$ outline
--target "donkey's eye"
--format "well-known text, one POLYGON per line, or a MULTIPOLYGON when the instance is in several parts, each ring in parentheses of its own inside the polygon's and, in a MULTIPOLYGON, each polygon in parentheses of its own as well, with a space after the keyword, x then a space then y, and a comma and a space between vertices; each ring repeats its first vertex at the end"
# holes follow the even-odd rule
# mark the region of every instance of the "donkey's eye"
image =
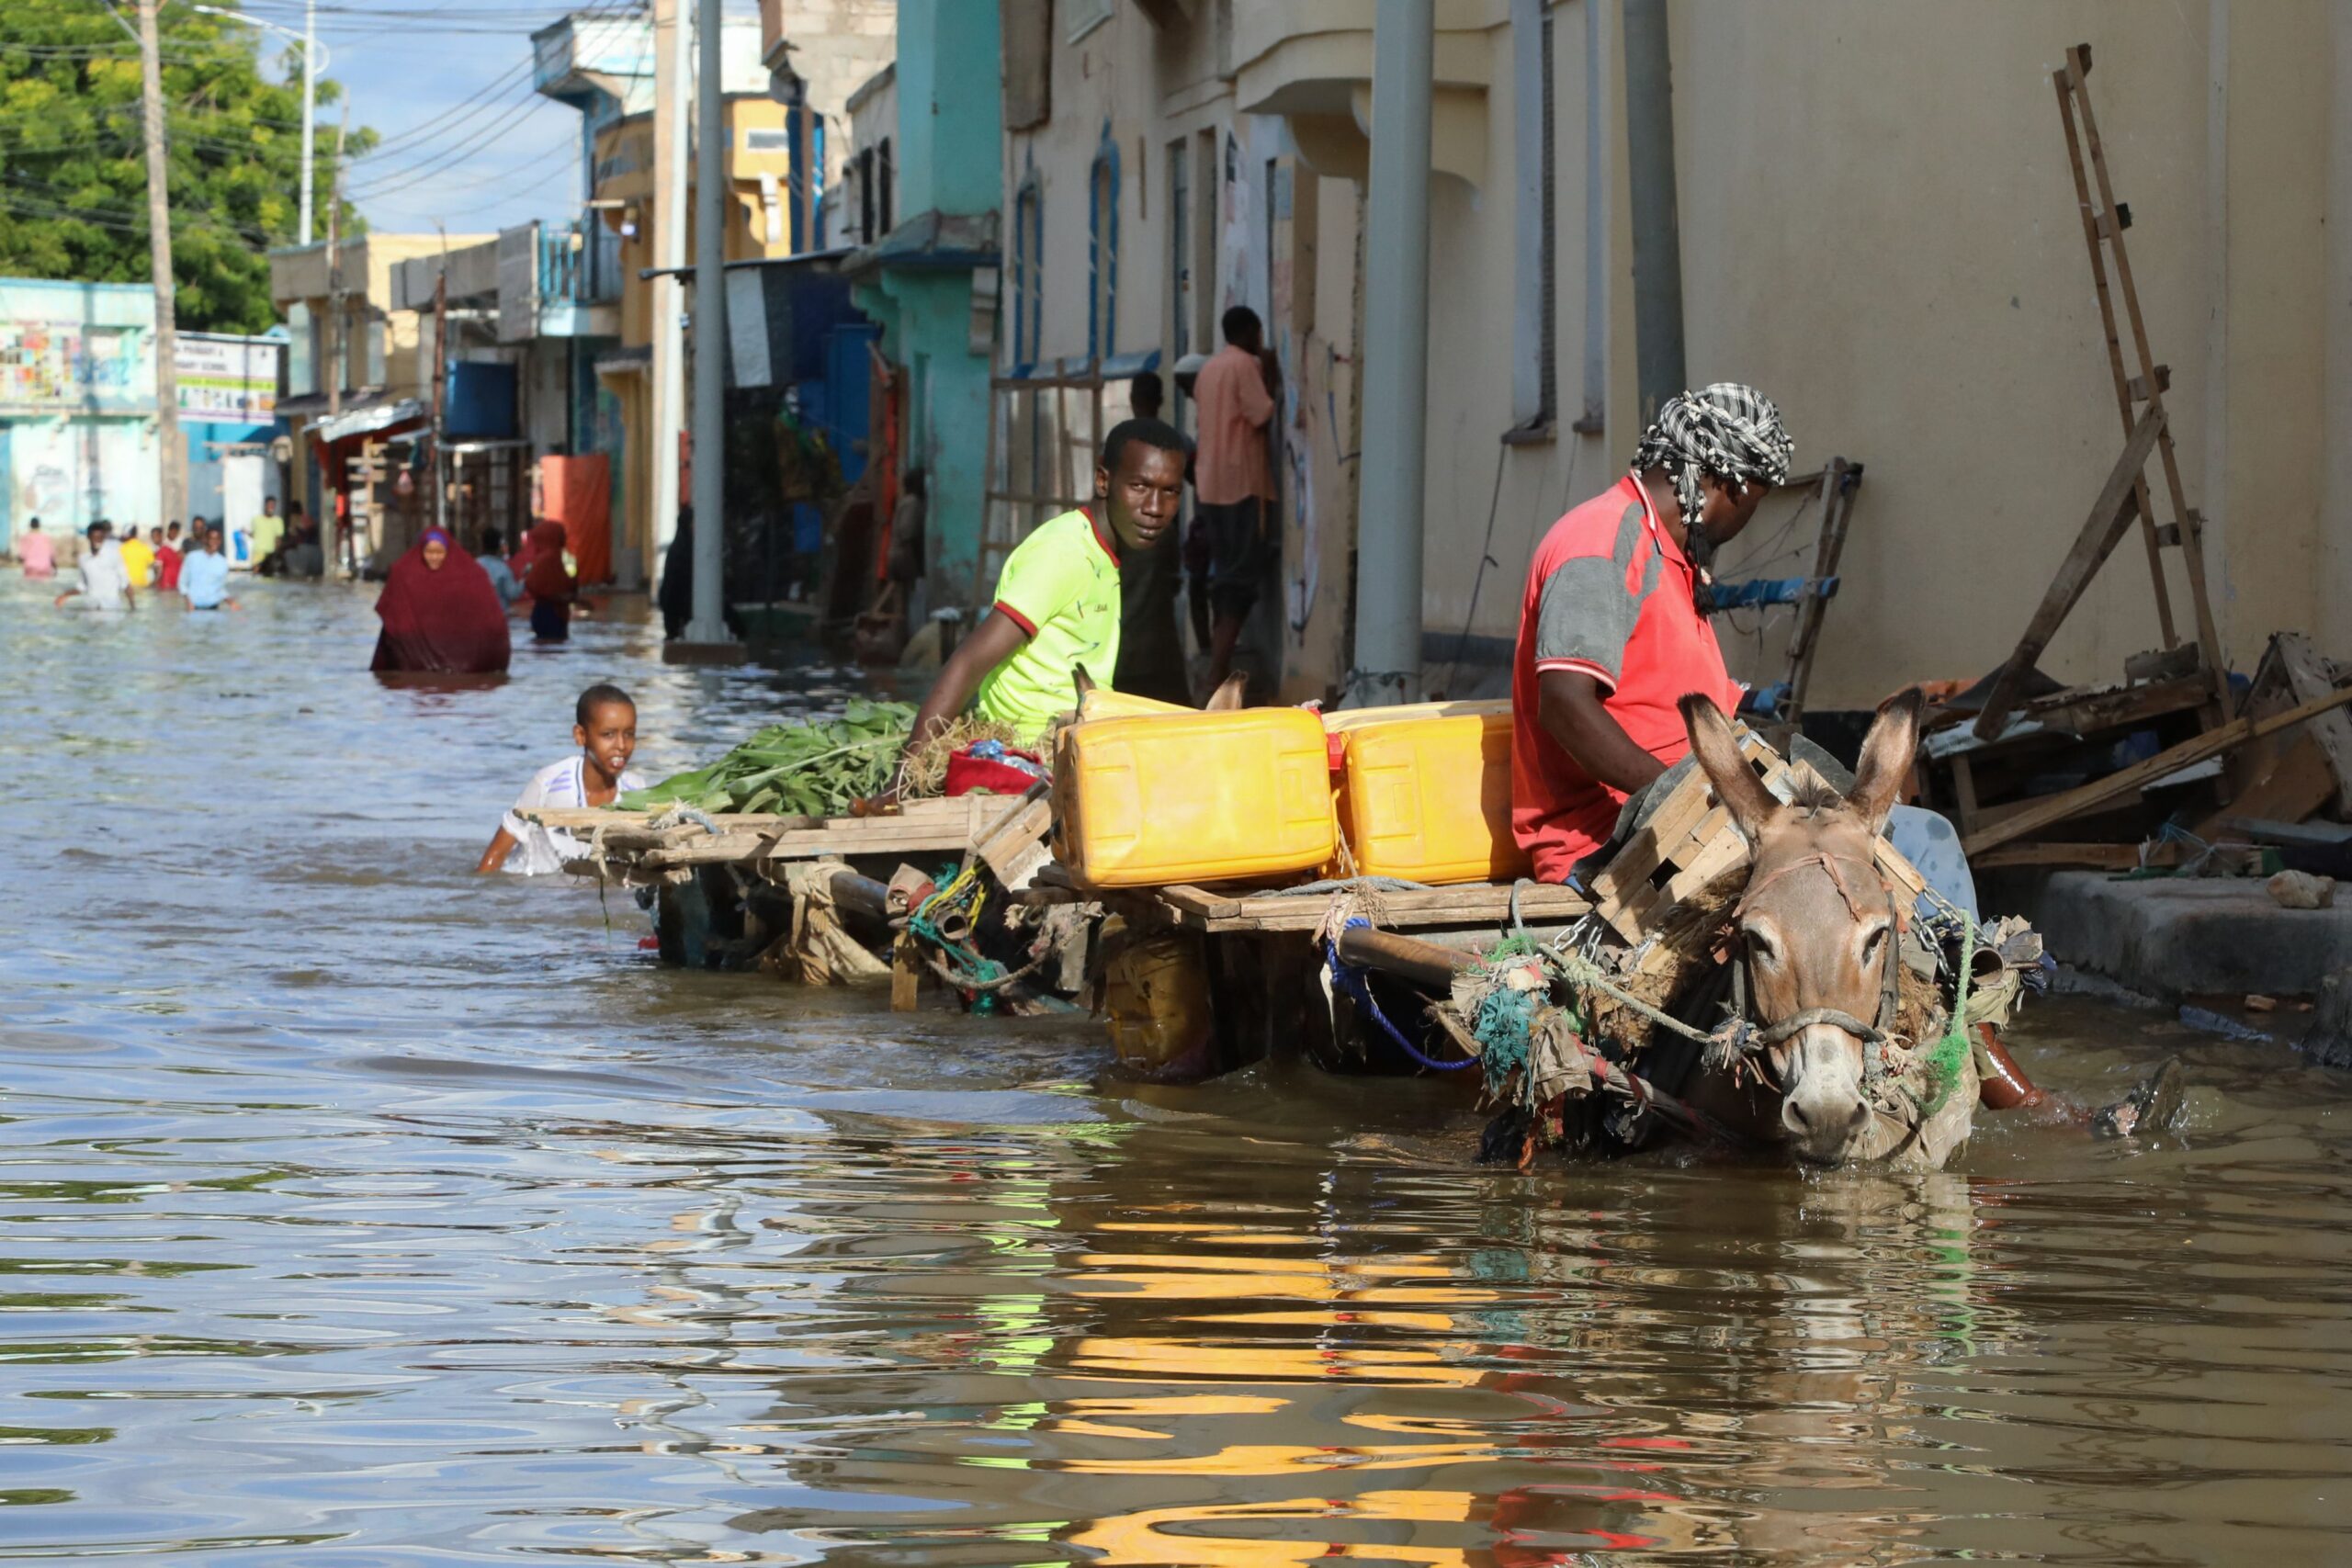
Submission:
POLYGON ((1781 958, 1779 947, 1770 931, 1759 926, 1743 927, 1743 937, 1752 958, 1769 964, 1777 964, 1781 958))
POLYGON ((1885 924, 1879 924, 1867 933, 1862 943, 1861 955, 1866 964, 1876 958, 1883 948, 1891 928, 1885 924))

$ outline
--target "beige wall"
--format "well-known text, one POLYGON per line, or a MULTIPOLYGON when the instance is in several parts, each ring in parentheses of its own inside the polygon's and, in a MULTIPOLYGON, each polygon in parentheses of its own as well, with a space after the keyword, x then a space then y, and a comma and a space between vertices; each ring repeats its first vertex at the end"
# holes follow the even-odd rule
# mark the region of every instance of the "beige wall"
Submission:
POLYGON ((823 117, 825 127, 824 186, 829 188, 839 177, 853 139, 847 107, 848 97, 896 56, 896 0, 763 0, 763 40, 772 62, 777 41, 789 45, 789 68, 806 83, 806 103, 823 117))
MULTIPOLYGON (((2007 655, 2078 530, 2122 441, 2051 74, 2073 42, 2094 43, 2091 83, 2154 355, 2172 370, 2168 407, 2189 504, 2204 513, 2213 603, 2226 655, 2245 669, 2274 627, 2307 627, 2335 657, 2352 657, 2352 460, 2326 439, 2352 412, 2352 247, 2324 220, 2352 208, 2352 108, 2337 101, 2339 65, 2352 70, 2352 15, 2313 0, 2188 0, 2157 8, 2115 0, 1785 0, 1770 7, 1678 0, 1670 10, 1688 380, 1751 380, 1782 404, 1804 470, 1837 454, 1868 465, 1812 694, 1815 705, 1865 705, 1910 679, 1979 675, 2007 655)), ((1514 37, 1507 0, 1451 0, 1438 7, 1441 118, 1431 188, 1425 624, 1443 649, 1464 626, 1487 640, 1512 635, 1532 545, 1562 511, 1615 479, 1639 435, 1619 6, 1605 0, 1553 3, 1558 423, 1548 438, 1504 446, 1515 415, 1514 37), (1586 334, 1587 5, 1600 4, 1601 159, 1603 430, 1578 435, 1586 334)), ((1128 6, 1075 46, 1056 32, 1050 120, 1007 137, 1005 213, 1032 159, 1046 188, 1045 358, 1086 352, 1087 173, 1107 118, 1122 155, 1120 350, 1171 342, 1166 145, 1204 129, 1238 139, 1253 200, 1273 157, 1311 192, 1286 253, 1313 276, 1313 331, 1281 345, 1298 398, 1286 438, 1306 449, 1317 528, 1291 531, 1285 581, 1299 581, 1311 547, 1318 588, 1306 635, 1284 637, 1284 694, 1311 694, 1344 673, 1345 570, 1353 518, 1353 377, 1380 374, 1377 326, 1358 355, 1361 201, 1371 7, 1317 0, 1252 0, 1220 34, 1212 4, 1165 28, 1128 6)), ((2144 551, 2134 535, 2116 553, 2043 660, 2063 680, 2114 679, 2125 657, 2159 641, 2144 551)), ((1724 576, 1803 574, 1818 517, 1777 499, 1722 561, 1724 576)), ((1236 297, 1270 311, 1261 249, 1235 275, 1196 198, 1203 321, 1236 297)), ((1790 627, 1785 617, 1730 623, 1725 646, 1739 673, 1777 679, 1790 627)), ((2192 629, 2177 555, 2169 577, 2177 626, 2192 629)))
MULTIPOLYGON (((1869 465, 1816 672, 1815 703, 1865 705, 1911 678, 1978 675, 2007 653, 2071 542, 2122 440, 2050 74, 2071 42, 2094 41, 2092 91, 2118 190, 2137 220, 2127 238, 2156 356, 2172 367, 2171 411, 2189 504, 2206 513, 2211 591, 2225 652, 2244 668, 2276 626, 2307 626, 2339 658, 2352 649, 2352 466, 2329 448, 2330 412, 2352 412, 2351 310, 2331 297, 2330 195, 2352 196, 2352 118, 2335 106, 2336 60, 2352 56, 2352 21, 2312 0, 2194 4, 2152 11, 2109 0, 1945 6, 1917 0, 1804 0, 1761 8, 1679 1, 1671 13, 1688 379, 1749 379, 1781 402, 1805 468, 1838 453, 1869 465)), ((1442 73, 1459 87, 1478 75, 1461 51, 1479 26, 1487 50, 1484 175, 1433 175, 1425 605, 1431 633, 1511 634, 1532 545, 1562 510, 1615 477, 1638 434, 1618 8, 1604 5, 1601 85, 1608 147, 1605 433, 1498 448, 1511 418, 1513 240, 1510 33, 1503 6, 1440 12, 1442 73), (1477 577, 1491 503, 1493 566, 1477 577)), ((1585 0, 1554 5, 1558 382, 1564 420, 1577 412, 1584 342, 1585 0)), ((2143 551, 2134 536, 2118 551, 2044 660, 2063 679, 2114 678, 2126 656, 2159 640, 2143 551)), ((1777 501, 1724 559, 1724 575, 1800 575, 1817 518, 1809 512, 1775 542, 1794 504, 1777 501)), ((1725 630, 1736 670, 1777 677, 1790 627, 1744 615, 1725 630)), ((1352 238, 1327 201, 1320 243, 1328 254, 1352 238)), ((2177 626, 2190 628, 2187 584, 2176 560, 2170 576, 2177 626)), ((1244 41, 1271 49, 1283 31, 1261 12, 1244 41)), ((1298 6, 1300 27, 1335 24, 1298 6)))
MULTIPOLYGON (((1042 191, 1046 303, 1037 346, 1040 358, 1082 358, 1088 354, 1088 292, 1092 279, 1090 181, 1106 134, 1118 151, 1118 266, 1113 351, 1123 355, 1161 346, 1167 229, 1147 219, 1155 196, 1164 207, 1165 151, 1157 146, 1158 106, 1148 87, 1156 30, 1139 16, 1123 9, 1072 45, 1058 17, 1053 28, 1050 118, 1034 130, 1006 132, 1004 207, 1008 226, 1023 177, 1034 167, 1042 191)), ((1012 236, 1007 228, 1008 262, 1012 236)))
MULTIPOLYGON (((2322 615, 2325 247, 2334 40, 2322 6, 2285 0, 2143 10, 2117 4, 1939 6, 1815 0, 1764 17, 1747 8, 1679 6, 1673 15, 1690 378, 1753 379, 1781 400, 1806 463, 1838 451, 1869 464, 1818 673, 1823 701, 1862 704, 1913 677, 1979 674, 2007 654, 2078 529, 2122 439, 2050 73, 2073 42, 2094 42, 2090 88, 2118 197, 2133 210, 2127 241, 2155 355, 2173 368, 2172 414, 2189 503, 2209 517, 2207 558, 2224 653, 2248 668, 2272 628, 2308 627, 2338 655, 2352 649, 2322 615), (1869 62, 1842 85, 1823 69, 1832 58, 1869 62)), ((2125 657, 2159 640, 2143 550, 2135 537, 2116 553, 2043 661, 2063 680, 2115 678, 2125 657)), ((2189 626, 2185 580, 2174 569, 2176 621, 2189 626)))

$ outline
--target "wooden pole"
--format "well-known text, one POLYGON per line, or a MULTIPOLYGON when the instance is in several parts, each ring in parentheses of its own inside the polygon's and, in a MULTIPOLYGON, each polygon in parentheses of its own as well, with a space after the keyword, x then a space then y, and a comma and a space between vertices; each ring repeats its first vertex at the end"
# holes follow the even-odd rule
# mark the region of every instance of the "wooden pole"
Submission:
POLYGON ((447 530, 447 487, 445 468, 446 445, 444 391, 451 362, 446 341, 447 326, 447 252, 445 234, 441 269, 436 275, 434 303, 435 319, 430 392, 432 450, 433 515, 435 525, 447 530))
POLYGON ((159 0, 138 0, 152 280, 155 298, 156 389, 162 517, 150 520, 157 527, 167 518, 178 518, 186 510, 186 455, 179 428, 176 359, 175 288, 170 223, 164 107, 162 94, 157 14, 159 0))
POLYGON ((2151 401, 2105 483, 2075 542, 2045 592, 2045 598, 2010 657, 2000 671, 1973 727, 1979 740, 1995 739, 2020 696, 2023 681, 2130 525, 2133 496, 2150 453, 2165 428, 2165 416, 2160 404, 2151 401))

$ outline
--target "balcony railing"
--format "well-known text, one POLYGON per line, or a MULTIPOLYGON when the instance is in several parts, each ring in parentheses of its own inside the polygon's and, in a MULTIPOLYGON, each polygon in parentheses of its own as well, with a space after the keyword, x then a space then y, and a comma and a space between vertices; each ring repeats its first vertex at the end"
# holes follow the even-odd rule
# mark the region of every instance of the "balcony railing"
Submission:
POLYGON ((537 264, 537 296, 543 305, 593 305, 618 301, 621 292, 620 239, 594 218, 569 224, 548 223, 540 225, 537 264))

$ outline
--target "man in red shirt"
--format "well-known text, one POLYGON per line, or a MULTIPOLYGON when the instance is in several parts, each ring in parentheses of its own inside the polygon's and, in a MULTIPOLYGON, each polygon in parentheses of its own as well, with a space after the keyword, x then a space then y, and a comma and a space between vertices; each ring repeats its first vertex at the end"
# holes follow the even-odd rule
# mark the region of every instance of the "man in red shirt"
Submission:
POLYGON ((1687 693, 1704 693, 1730 710, 1743 691, 1728 675, 1703 600, 1711 551, 1743 530, 1770 486, 1786 479, 1793 448, 1775 406, 1759 393, 1737 383, 1719 383, 1670 400, 1643 438, 1630 470, 1612 489, 1570 511, 1552 527, 1535 552, 1523 599, 1513 668, 1513 829, 1543 881, 1566 881, 1577 862, 1608 840, 1625 797, 1656 779, 1689 749, 1677 701, 1687 693))

